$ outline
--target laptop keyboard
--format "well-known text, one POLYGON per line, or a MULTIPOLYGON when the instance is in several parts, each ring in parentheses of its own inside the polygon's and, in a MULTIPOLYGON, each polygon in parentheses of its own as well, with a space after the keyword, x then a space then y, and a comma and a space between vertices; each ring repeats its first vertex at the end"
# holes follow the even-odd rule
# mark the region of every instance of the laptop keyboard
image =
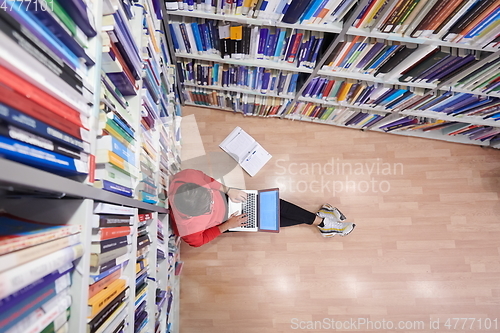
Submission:
POLYGON ((247 196, 247 201, 243 202, 242 205, 242 213, 247 215, 248 219, 247 225, 241 227, 244 228, 256 228, 257 226, 257 207, 256 202, 257 198, 257 194, 253 193, 248 193, 247 196))

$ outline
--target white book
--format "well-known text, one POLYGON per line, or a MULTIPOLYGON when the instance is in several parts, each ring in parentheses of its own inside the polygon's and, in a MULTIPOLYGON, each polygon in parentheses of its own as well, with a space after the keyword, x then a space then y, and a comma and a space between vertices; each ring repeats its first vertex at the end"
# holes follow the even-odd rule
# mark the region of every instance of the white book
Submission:
POLYGON ((80 244, 70 247, 68 247, 48 255, 42 257, 1 273, 0 274, 0 298, 3 298, 27 286, 37 280, 55 271, 60 269, 83 255, 83 246, 80 244))
POLYGON ((254 139, 240 127, 236 127, 223 141, 219 146, 222 149, 238 162, 243 169, 251 176, 255 176, 260 169, 273 157, 254 139))
POLYGON ((188 53, 187 52, 184 39, 180 28, 180 23, 178 22, 172 22, 172 25, 174 32, 175 35, 179 45, 177 52, 186 53, 188 53))
POLYGON ((16 251, 11 252, 0 256, 0 272, 2 272, 16 267, 54 252, 62 249, 66 247, 75 245, 80 242, 81 235, 78 233, 46 242, 38 245, 32 246, 16 251))
POLYGON ((94 203, 94 211, 93 209, 94 214, 108 214, 125 215, 129 215, 131 216, 136 214, 137 209, 129 207, 121 206, 113 204, 98 202, 100 203, 94 203))
POLYGON ((187 34, 189 41, 190 46, 191 44, 191 53, 194 54, 202 54, 203 52, 203 50, 198 50, 195 38, 193 33, 192 26, 190 23, 185 23, 185 26, 187 34))

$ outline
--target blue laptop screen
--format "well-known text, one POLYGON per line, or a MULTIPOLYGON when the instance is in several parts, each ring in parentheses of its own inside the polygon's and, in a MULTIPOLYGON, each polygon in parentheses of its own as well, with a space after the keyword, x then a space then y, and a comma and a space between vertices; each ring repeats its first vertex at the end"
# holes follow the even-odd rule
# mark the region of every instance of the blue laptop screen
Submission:
POLYGON ((266 191, 259 193, 259 222, 261 230, 279 230, 279 191, 266 191))

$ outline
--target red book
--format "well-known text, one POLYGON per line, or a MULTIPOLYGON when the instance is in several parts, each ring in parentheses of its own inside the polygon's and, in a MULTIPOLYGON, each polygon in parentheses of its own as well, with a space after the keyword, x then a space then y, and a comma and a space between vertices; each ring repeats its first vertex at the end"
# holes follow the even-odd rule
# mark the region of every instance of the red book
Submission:
POLYGON ((51 95, 43 91, 27 81, 18 76, 4 67, 0 65, 0 82, 6 86, 12 88, 13 90, 40 105, 78 126, 88 129, 82 122, 81 115, 79 111, 71 108, 51 95))
POLYGON ((363 22, 367 15, 371 10, 373 6, 374 6, 376 2, 377 4, 377 0, 373 0, 368 7, 367 7, 362 16, 357 22, 355 25, 355 28, 359 28, 359 27, 363 22))
POLYGON ((143 222, 144 221, 152 219, 153 217, 152 213, 146 213, 144 214, 140 214, 138 215, 139 221, 143 222))
POLYGON ((287 62, 292 63, 294 62, 299 48, 300 47, 303 35, 303 33, 297 33, 294 43, 291 48, 291 51, 288 57, 287 62))
POLYGON ((6 105, 40 121, 50 126, 76 138, 82 140, 87 141, 89 136, 89 132, 81 127, 68 121, 64 118, 56 114, 50 110, 36 103, 32 100, 24 95, 18 93, 0 83, 0 102, 6 105))
POLYGON ((96 232, 92 234, 92 241, 101 241, 110 239, 129 235, 131 232, 131 228, 126 226, 121 226, 123 227, 108 227, 96 229, 93 229, 97 231, 96 232))
POLYGON ((332 89, 335 82, 335 80, 330 80, 326 86, 323 92, 323 93, 322 97, 325 98, 328 96, 331 91, 331 89, 332 89))
POLYGON ((123 69, 123 71, 129 80, 134 86, 137 91, 139 88, 135 79, 132 73, 126 63, 115 44, 113 43, 112 42, 110 48, 116 58, 121 65, 123 69))

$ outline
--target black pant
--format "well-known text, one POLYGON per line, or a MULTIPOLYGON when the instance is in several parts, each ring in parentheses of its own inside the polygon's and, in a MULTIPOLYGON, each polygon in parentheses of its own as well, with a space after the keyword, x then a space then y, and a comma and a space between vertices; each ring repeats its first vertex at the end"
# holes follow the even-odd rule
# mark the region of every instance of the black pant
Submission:
POLYGON ((308 211, 296 205, 282 199, 280 199, 280 227, 286 227, 301 224, 307 224, 312 225, 316 217, 314 213, 308 211))

